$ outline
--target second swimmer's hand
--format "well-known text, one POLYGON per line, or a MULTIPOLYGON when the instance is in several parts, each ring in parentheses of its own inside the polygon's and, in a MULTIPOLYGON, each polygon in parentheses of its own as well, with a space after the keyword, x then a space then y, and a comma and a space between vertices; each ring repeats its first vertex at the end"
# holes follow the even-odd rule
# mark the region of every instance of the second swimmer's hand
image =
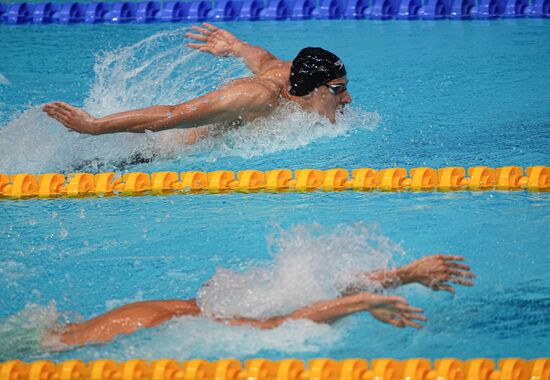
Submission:
POLYGON ((198 50, 208 52, 216 56, 228 56, 233 54, 235 46, 240 43, 240 40, 227 30, 218 28, 213 25, 205 22, 202 27, 194 25, 191 27, 199 34, 189 32, 185 34, 186 37, 204 43, 196 43, 192 42, 187 44, 189 47, 198 50))
POLYGON ((413 282, 421 284, 434 290, 444 290, 454 294, 455 290, 449 283, 453 283, 465 286, 473 286, 474 284, 470 279, 475 278, 475 274, 472 273, 469 266, 461 263, 465 258, 461 256, 437 254, 437 255, 428 256, 415 261, 402 268, 403 275, 408 283, 413 282))
POLYGON ((415 307, 409 305, 403 297, 395 296, 387 296, 368 293, 362 293, 363 302, 366 304, 366 310, 370 312, 373 317, 382 322, 390 324, 396 327, 402 328, 408 326, 416 328, 422 328, 422 325, 421 325, 415 321, 427 321, 427 318, 423 315, 424 311, 422 309, 415 307))
POLYGON ((90 134, 95 135, 100 133, 96 125, 97 119, 86 112, 78 108, 63 102, 54 102, 43 106, 43 110, 49 116, 63 124, 67 128, 82 134, 90 134))

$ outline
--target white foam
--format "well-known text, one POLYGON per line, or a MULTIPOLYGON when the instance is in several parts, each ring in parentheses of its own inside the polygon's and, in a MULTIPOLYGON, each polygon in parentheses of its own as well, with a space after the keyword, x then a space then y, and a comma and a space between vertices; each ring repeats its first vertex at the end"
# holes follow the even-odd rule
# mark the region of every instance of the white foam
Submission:
MULTIPOLYGON (((186 162, 199 161, 214 161, 222 157, 235 156, 247 158, 304 146, 320 138, 331 138, 345 134, 355 128, 374 128, 379 118, 377 114, 351 109, 333 126, 321 117, 307 113, 292 105, 287 105, 269 117, 256 120, 237 129, 216 133, 210 138, 192 147, 186 145, 188 131, 182 130, 143 134, 121 134, 98 136, 81 135, 71 132, 41 112, 39 107, 33 107, 16 117, 0 130, 0 172, 32 172, 85 170, 93 172, 117 169, 129 162, 138 154, 144 159, 180 159, 186 162)), ((95 79, 88 96, 83 102, 85 110, 96 116, 102 116, 116 112, 145 107, 157 104, 177 104, 201 95, 231 79, 249 74, 244 65, 236 59, 221 59, 189 49, 182 37, 186 29, 182 29, 159 32, 133 45, 99 53, 94 67, 95 79)), ((219 129, 212 125, 211 131, 219 129)))
MULTIPOLYGON (((375 227, 359 223, 349 225, 341 225, 328 229, 316 224, 309 226, 296 226, 287 231, 280 231, 275 237, 271 237, 270 250, 274 260, 266 265, 250 266, 243 273, 225 269, 218 269, 215 275, 199 292, 198 303, 205 314, 220 317, 242 316, 256 318, 262 318, 283 315, 318 301, 335 298, 351 284, 357 281, 361 273, 389 267, 392 261, 392 256, 403 253, 401 247, 377 232, 375 227)), ((363 283, 364 288, 375 284, 363 283)))
POLYGON ((101 347, 91 347, 83 352, 79 352, 79 355, 89 352, 96 357, 106 356, 121 360, 134 357, 142 357, 146 359, 155 359, 161 357, 204 357, 212 359, 228 357, 240 357, 248 355, 257 355, 266 350, 275 350, 290 355, 302 353, 314 353, 338 343, 346 333, 346 326, 333 327, 319 324, 304 320, 288 322, 275 329, 269 330, 261 330, 246 326, 233 327, 211 321, 204 318, 188 317, 183 317, 171 321, 156 329, 150 330, 141 330, 139 334, 131 336, 122 336, 110 345, 101 347))

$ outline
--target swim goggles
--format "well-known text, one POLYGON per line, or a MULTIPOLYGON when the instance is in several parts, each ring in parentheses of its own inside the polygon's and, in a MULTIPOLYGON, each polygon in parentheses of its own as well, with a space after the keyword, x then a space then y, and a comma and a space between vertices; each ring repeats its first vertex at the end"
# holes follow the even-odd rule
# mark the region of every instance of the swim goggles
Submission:
POLYGON ((324 84, 329 90, 329 91, 335 95, 339 95, 343 93, 347 90, 347 85, 343 84, 324 84))

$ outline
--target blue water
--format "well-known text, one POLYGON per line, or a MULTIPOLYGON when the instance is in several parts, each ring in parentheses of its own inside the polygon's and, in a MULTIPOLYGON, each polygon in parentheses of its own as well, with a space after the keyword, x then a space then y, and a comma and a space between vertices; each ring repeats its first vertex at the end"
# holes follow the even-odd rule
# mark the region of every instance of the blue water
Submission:
MULTIPOLYGON (((549 193, 491 191, 446 193, 321 193, 189 195, 14 201, 0 201, 0 342, 0 358, 5 359, 125 358, 258 357, 431 357, 539 357, 548 355, 550 318, 549 193), (129 301, 195 297, 202 284, 223 267, 243 274, 226 276, 218 297, 247 301, 247 289, 260 295, 242 308, 249 314, 268 309, 276 315, 286 304, 301 303, 332 292, 331 281, 352 264, 365 271, 387 263, 401 265, 424 255, 439 252, 464 255, 478 277, 474 288, 459 288, 455 297, 414 285, 393 291, 425 310, 429 320, 423 330, 397 329, 379 323, 366 314, 354 315, 330 327, 299 321, 268 331, 223 326, 198 318, 182 319, 108 343, 61 353, 6 352, 15 345, 8 332, 24 327, 40 327, 58 320, 88 318, 129 301), (269 292, 262 286, 267 276, 274 282, 269 292)), ((181 102, 247 72, 239 61, 192 53, 184 45, 185 25, 0 26, 0 172, 58 172, 115 170, 132 171, 300 168, 371 167, 549 165, 550 146, 550 74, 548 70, 550 22, 525 19, 488 22, 352 22, 342 21, 230 23, 225 26, 244 40, 266 47, 281 58, 290 59, 305 45, 322 46, 342 56, 349 73, 352 108, 335 126, 293 109, 189 147, 174 142, 173 135, 125 135, 94 137, 72 134, 40 114, 37 106, 57 98, 85 108, 96 115, 155 104, 181 102), (124 164, 138 151, 157 158, 145 164, 124 164)))

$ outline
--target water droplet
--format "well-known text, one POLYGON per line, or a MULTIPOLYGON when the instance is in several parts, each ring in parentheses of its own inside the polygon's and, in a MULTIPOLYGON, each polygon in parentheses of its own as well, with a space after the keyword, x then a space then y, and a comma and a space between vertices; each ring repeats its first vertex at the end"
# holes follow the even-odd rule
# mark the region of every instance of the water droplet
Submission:
POLYGON ((68 230, 63 227, 61 227, 60 232, 60 236, 62 239, 66 238, 69 234, 68 230))

